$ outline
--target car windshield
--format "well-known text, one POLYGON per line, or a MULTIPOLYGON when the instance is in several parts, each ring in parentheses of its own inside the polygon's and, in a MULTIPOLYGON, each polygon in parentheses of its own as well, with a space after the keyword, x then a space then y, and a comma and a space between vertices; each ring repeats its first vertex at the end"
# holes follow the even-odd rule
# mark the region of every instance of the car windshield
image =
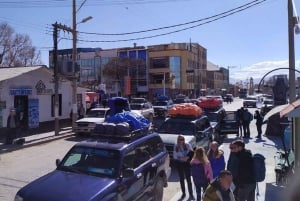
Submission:
POLYGON ((255 97, 246 97, 245 100, 257 100, 257 98, 255 97))
POLYGON ((144 103, 145 101, 145 99, 139 98, 141 99, 137 98, 139 99, 133 99, 132 98, 131 103, 144 103))
POLYGON ((91 112, 90 110, 86 116, 89 117, 106 118, 105 117, 106 110, 91 110, 91 112))
POLYGON ((204 114, 208 117, 209 121, 214 122, 218 122, 218 114, 216 113, 210 112, 208 112, 204 114))
POLYGON ((70 151, 65 157, 61 163, 58 167, 59 170, 68 171, 84 174, 92 175, 102 177, 116 177, 118 170, 118 166, 120 158, 119 155, 120 155, 118 151, 113 150, 99 149, 87 147, 73 147, 70 151))
POLYGON ((263 104, 273 104, 273 100, 264 100, 263 104))
POLYGON ((142 110, 142 105, 140 104, 130 104, 130 108, 133 110, 142 110))
POLYGON ((158 101, 154 103, 154 106, 167 106, 167 102, 165 101, 158 101))
POLYGON ((194 135, 195 133, 195 128, 193 123, 187 122, 177 122, 175 123, 171 121, 167 121, 165 122, 164 122, 160 128, 159 127, 158 133, 175 134, 190 135, 194 135))

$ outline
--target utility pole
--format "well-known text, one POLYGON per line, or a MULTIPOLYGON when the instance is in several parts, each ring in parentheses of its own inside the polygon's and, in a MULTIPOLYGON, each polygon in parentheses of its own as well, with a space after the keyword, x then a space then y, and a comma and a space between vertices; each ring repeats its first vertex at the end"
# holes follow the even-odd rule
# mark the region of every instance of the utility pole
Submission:
POLYGON ((72 128, 74 132, 75 127, 75 123, 77 119, 77 81, 76 70, 77 52, 77 34, 76 11, 76 0, 73 0, 72 16, 73 22, 73 27, 72 32, 73 36, 73 40, 72 59, 73 76, 72 83, 72 105, 73 103, 72 110, 72 128))
POLYGON ((59 135, 59 110, 58 85, 59 79, 58 74, 57 57, 57 42, 58 28, 58 24, 56 23, 54 24, 53 25, 54 29, 53 34, 54 45, 53 56, 54 74, 54 89, 55 93, 54 98, 54 107, 55 125, 55 135, 59 135))

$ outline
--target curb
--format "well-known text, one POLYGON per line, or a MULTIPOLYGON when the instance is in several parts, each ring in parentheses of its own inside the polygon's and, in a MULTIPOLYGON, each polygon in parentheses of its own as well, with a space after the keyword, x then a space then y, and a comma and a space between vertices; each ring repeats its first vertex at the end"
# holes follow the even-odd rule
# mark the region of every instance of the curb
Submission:
POLYGON ((65 138, 75 135, 75 133, 73 132, 66 132, 62 134, 60 134, 56 136, 55 135, 42 138, 31 140, 26 142, 22 145, 15 145, 17 144, 9 145, 8 147, 1 150, 0 149, 0 154, 11 152, 21 149, 31 147, 37 145, 46 143, 65 138))

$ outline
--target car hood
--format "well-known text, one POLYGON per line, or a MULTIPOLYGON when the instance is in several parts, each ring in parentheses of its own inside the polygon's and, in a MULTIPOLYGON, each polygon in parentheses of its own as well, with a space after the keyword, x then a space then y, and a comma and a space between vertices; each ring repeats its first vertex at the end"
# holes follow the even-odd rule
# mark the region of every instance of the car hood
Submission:
MULTIPOLYGON (((168 144, 176 144, 177 142, 178 134, 159 134, 163 142, 163 143, 168 144)), ((195 136, 189 135, 184 135, 185 141, 186 142, 191 143, 189 144, 193 144, 196 143, 196 139, 195 136)))
POLYGON ((30 183, 21 189, 18 194, 26 200, 61 201, 66 201, 64 200, 73 201, 77 201, 90 200, 106 189, 114 184, 114 180, 110 178, 102 178, 93 176, 77 174, 77 173, 64 172, 59 170, 56 170, 30 183))
POLYGON ((105 118, 89 117, 91 118, 83 118, 76 121, 76 123, 88 122, 91 123, 96 123, 100 122, 98 123, 104 122, 105 118))

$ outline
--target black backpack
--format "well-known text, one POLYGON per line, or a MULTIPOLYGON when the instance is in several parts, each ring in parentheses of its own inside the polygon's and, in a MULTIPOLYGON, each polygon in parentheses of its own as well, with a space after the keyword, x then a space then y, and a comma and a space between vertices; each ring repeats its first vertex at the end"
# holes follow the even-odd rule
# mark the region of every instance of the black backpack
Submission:
POLYGON ((256 182, 261 182, 265 180, 266 171, 265 162, 265 157, 261 154, 257 153, 253 155, 253 160, 254 170, 256 182))

